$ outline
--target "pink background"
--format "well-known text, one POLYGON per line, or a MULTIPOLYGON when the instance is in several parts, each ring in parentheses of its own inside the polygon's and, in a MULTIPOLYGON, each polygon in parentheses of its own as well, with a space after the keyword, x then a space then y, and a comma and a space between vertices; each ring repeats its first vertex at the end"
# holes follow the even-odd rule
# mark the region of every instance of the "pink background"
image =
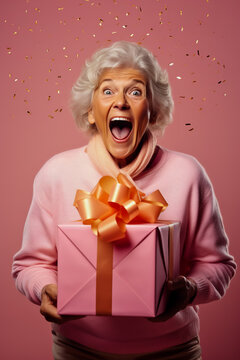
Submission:
MULTIPOLYGON (((195 155, 205 167, 214 185, 221 209, 226 229, 230 239, 230 252, 239 260, 238 224, 239 172, 239 133, 240 127, 237 100, 239 103, 239 30, 238 19, 240 7, 238 0, 164 0, 133 1, 127 0, 104 1, 84 0, 26 0, 7 0, 0 3, 1 89, 1 148, 2 161, 1 186, 1 280, 1 359, 51 360, 51 340, 48 323, 40 316, 38 308, 17 292, 10 275, 12 256, 20 248, 22 231, 32 194, 32 184, 35 174, 45 161, 56 153, 85 144, 87 140, 76 128, 68 108, 69 93, 72 85, 79 74, 83 61, 98 48, 109 45, 113 42, 121 39, 139 42, 154 52, 162 66, 168 70, 175 100, 174 123, 167 130, 163 139, 159 139, 159 143, 166 147, 195 155)), ((201 338, 204 360, 235 360, 239 351, 239 279, 237 274, 226 296, 221 301, 201 306, 201 338)))

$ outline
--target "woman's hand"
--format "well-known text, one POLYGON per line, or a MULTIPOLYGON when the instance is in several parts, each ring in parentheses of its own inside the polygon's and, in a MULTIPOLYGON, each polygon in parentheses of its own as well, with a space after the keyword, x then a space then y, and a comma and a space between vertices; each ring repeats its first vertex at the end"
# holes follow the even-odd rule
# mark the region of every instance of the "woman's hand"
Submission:
POLYGON ((191 279, 183 276, 179 276, 172 281, 168 281, 167 286, 168 290, 167 301, 167 306, 166 311, 162 314, 154 318, 147 318, 153 322, 158 322, 165 321, 169 319, 173 316, 179 311, 184 309, 192 302, 195 297, 197 293, 197 286, 195 282, 191 279))
POLYGON ((73 320, 78 319, 83 317, 85 316, 62 316, 58 314, 56 304, 57 306, 57 285, 55 284, 49 284, 45 286, 44 286, 41 293, 41 300, 40 313, 44 316, 47 321, 56 323, 60 324, 70 320, 73 320))

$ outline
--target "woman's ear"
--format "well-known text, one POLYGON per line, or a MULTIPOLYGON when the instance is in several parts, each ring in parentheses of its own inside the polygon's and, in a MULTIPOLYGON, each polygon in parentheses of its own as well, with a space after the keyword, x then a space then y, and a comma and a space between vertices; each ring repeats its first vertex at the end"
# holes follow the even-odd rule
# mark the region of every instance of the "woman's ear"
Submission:
POLYGON ((88 121, 91 125, 95 123, 94 114, 93 116, 93 111, 91 108, 88 112, 88 121))

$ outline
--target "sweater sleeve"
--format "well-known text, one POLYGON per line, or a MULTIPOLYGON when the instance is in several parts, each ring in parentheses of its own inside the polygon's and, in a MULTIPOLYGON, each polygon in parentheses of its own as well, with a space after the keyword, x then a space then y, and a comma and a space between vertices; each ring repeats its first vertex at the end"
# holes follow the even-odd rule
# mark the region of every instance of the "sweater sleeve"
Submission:
POLYGON ((190 202, 187 246, 185 248, 184 257, 188 264, 187 276, 195 281, 197 285, 197 294, 192 304, 195 305, 209 302, 220 299, 225 293, 231 280, 235 273, 236 265, 233 258, 228 251, 228 239, 224 229, 222 219, 217 200, 215 196, 213 188, 210 181, 204 171, 198 189, 192 189, 192 199, 190 202))
POLYGON ((21 249, 15 254, 13 263, 12 272, 17 287, 20 292, 27 296, 29 300, 37 304, 40 304, 41 298, 41 291, 43 287, 48 284, 57 284, 57 255, 55 241, 55 228, 53 216, 47 206, 44 207, 40 201, 41 194, 45 196, 46 200, 48 194, 45 194, 40 172, 35 178, 33 190, 33 197, 32 201, 25 224, 23 234, 23 240, 21 249))

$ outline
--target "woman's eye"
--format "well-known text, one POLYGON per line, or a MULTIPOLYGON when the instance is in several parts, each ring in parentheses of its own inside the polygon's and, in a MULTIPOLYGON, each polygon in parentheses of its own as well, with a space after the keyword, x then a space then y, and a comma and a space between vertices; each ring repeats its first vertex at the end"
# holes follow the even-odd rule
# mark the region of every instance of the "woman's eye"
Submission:
POLYGON ((113 92, 109 89, 106 89, 102 92, 106 95, 111 95, 112 93, 113 92))
POLYGON ((131 93, 132 95, 137 96, 141 96, 142 94, 141 90, 134 89, 136 90, 132 90, 131 93))

